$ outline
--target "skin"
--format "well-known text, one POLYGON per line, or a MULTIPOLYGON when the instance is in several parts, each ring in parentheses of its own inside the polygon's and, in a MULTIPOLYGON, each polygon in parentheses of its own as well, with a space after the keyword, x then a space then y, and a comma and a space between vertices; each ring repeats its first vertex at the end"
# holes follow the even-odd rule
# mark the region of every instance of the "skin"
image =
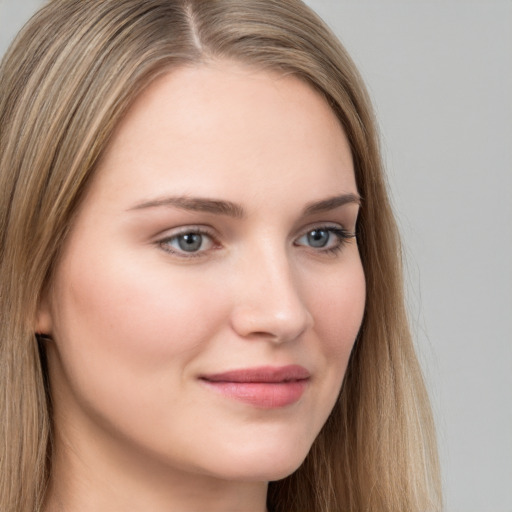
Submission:
POLYGON ((341 126, 323 98, 300 80, 221 60, 204 65, 180 68, 160 78, 141 94, 115 133, 80 208, 56 271, 51 289, 40 306, 36 329, 52 335, 47 347, 55 426, 55 454, 46 510, 86 511, 264 511, 267 482, 287 476, 301 464, 335 403, 364 311, 365 281, 355 237, 339 238, 330 228, 354 232, 359 206, 357 200, 316 212, 303 212, 309 204, 345 194, 357 195, 351 152, 341 126), (269 409, 224 396, 205 386, 200 376, 234 369, 299 364, 311 372, 303 395, 294 404, 269 409), (236 216, 157 203, 176 196, 206 198, 237 203, 236 216), (178 233, 196 231, 205 231, 199 249, 189 253, 180 249, 178 233), (325 247, 311 246, 310 232, 324 229, 325 247))

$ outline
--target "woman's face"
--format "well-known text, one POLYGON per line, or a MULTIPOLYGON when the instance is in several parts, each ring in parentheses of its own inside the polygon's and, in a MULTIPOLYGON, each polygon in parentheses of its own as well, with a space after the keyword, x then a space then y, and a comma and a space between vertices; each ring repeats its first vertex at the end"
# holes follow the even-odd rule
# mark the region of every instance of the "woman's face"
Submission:
POLYGON ((354 231, 359 206, 350 147, 336 118, 323 98, 301 80, 220 61, 206 66, 180 68, 159 79, 141 94, 115 133, 77 215, 58 266, 51 289, 40 308, 37 329, 53 336, 47 347, 57 435, 66 438, 71 450, 100 456, 116 452, 124 461, 145 460, 174 470, 232 480, 266 481, 283 477, 299 467, 335 403, 364 311, 365 282, 354 231))

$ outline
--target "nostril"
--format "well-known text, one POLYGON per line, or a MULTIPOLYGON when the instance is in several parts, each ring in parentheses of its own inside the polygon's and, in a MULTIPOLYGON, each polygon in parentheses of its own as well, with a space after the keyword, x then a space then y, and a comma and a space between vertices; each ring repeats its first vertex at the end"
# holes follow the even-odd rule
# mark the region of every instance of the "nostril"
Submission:
POLYGON ((252 253, 251 258, 243 259, 244 267, 239 267, 236 275, 241 277, 232 281, 234 302, 231 314, 232 327, 241 336, 252 339, 258 338, 280 343, 296 340, 313 325, 313 318, 307 302, 301 292, 303 286, 301 274, 294 272, 294 263, 290 262, 288 254, 274 244, 267 244, 262 247, 258 245, 257 255, 252 253))
POLYGON ((247 339, 257 339, 266 340, 276 343, 283 343, 295 340, 299 338, 309 329, 313 326, 313 318, 309 311, 301 304, 295 304, 294 309, 289 309, 285 311, 269 307, 268 303, 264 305, 253 304, 252 306, 238 307, 233 309, 231 322, 234 330, 241 336, 247 339))

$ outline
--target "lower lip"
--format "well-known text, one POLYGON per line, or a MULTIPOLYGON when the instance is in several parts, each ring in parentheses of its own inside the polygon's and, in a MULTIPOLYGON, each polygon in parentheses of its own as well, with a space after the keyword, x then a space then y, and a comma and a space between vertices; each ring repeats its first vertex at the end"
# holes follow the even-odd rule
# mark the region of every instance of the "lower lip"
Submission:
POLYGON ((299 401, 305 391, 307 384, 307 379, 295 381, 272 383, 248 382, 217 382, 202 380, 208 387, 228 397, 260 408, 269 409, 282 408, 293 404, 299 401))

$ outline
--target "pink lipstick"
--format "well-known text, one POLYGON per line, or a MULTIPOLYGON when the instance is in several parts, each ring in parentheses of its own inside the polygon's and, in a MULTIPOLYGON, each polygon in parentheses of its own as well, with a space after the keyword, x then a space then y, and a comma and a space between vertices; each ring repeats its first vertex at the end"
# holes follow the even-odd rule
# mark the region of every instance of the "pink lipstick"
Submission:
POLYGON ((303 394, 310 378, 310 373, 304 367, 296 365, 290 365, 279 367, 273 367, 269 366, 234 370, 216 374, 205 375, 200 378, 208 387, 226 396, 260 408, 268 409, 284 407, 297 402, 303 394))

